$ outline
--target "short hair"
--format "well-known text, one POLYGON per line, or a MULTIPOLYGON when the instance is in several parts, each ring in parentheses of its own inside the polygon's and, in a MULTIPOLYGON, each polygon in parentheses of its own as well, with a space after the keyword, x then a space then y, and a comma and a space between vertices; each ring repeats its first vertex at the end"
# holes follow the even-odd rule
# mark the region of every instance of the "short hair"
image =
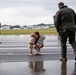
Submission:
POLYGON ((58 5, 63 6, 64 6, 64 3, 63 2, 59 2, 58 5))

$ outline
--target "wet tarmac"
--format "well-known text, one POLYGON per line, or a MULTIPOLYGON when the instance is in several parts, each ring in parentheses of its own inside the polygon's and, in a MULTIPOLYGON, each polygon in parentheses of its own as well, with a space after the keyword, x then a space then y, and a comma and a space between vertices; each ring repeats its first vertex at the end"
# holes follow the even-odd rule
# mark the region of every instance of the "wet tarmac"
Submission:
POLYGON ((54 61, 37 61, 23 62, 6 62, 0 63, 0 75, 76 75, 76 62, 72 61, 74 60, 70 60, 66 62, 54 61))
POLYGON ((44 42, 45 45, 44 48, 41 49, 41 55, 38 56, 38 55, 29 56, 28 53, 29 55, 29 48, 28 50, 27 40, 29 39, 29 35, 19 35, 19 36, 14 35, 8 36, 10 35, 5 36, 3 35, 1 36, 0 37, 0 43, 1 41, 0 48, 0 75, 76 75, 76 61, 74 60, 74 56, 73 51, 70 45, 67 42, 68 50, 68 54, 67 56, 68 60, 67 62, 63 62, 59 61, 59 59, 61 52, 60 48, 60 44, 59 40, 58 40, 56 35, 44 35, 46 36, 46 40, 44 42))
MULTIPOLYGON (((29 48, 28 47, 27 42, 30 36, 28 35, 1 35, 0 38, 0 43, 1 41, 0 48, 0 54, 8 54, 8 53, 10 54, 15 53, 13 54, 24 53, 22 54, 27 53, 29 52, 29 48)), ((58 39, 57 35, 44 35, 46 38, 44 42, 44 46, 41 50, 41 53, 56 53, 56 54, 60 53, 61 50, 60 45, 60 41, 58 39)), ((67 43, 68 49, 68 53, 72 53, 73 55, 73 52, 72 47, 68 44, 67 43)), ((35 51, 35 50, 34 49, 34 51, 35 51)))

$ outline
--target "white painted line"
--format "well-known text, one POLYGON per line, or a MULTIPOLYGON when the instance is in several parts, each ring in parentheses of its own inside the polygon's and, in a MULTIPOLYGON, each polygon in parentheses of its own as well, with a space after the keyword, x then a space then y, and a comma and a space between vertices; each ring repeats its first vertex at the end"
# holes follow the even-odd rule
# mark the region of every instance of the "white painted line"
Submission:
MULTIPOLYGON (((1 55, 29 55, 29 53, 16 53, 18 54, 14 53, 9 53, 3 54, 4 53, 0 54, 1 55)), ((54 53, 41 53, 41 55, 47 55, 45 54, 49 55, 48 54, 52 55, 55 54, 59 54, 60 55, 62 53, 56 53, 52 52, 54 53)), ((72 52, 68 52, 67 55, 70 54, 75 54, 72 52)), ((34 55, 36 55, 35 53, 34 55)))
MULTIPOLYGON (((3 49, 7 50, 5 49, 30 49, 27 47, 23 47, 25 48, 21 47, 17 48, 19 47, 15 48, 0 48, 2 50, 3 49)), ((61 49, 61 47, 44 47, 41 49, 61 49)), ((66 47, 69 48, 73 48, 71 47, 66 47)))

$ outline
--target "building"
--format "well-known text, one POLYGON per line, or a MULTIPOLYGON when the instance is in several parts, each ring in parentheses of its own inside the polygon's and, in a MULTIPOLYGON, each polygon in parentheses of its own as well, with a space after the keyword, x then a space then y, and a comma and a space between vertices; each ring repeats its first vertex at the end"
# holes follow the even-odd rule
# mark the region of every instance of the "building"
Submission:
POLYGON ((1 28, 3 30, 11 29, 10 28, 10 26, 6 25, 2 25, 1 28))

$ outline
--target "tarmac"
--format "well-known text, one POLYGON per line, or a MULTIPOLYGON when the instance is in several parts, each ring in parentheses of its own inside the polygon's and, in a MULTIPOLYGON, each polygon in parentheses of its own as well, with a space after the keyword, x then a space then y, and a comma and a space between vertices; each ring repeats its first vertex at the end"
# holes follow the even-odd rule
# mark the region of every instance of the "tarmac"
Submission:
POLYGON ((25 36, 26 35, 14 36, 16 35, 8 36, 10 35, 5 36, 1 35, 3 36, 0 36, 0 43, 1 41, 0 48, 0 75, 76 75, 76 61, 74 60, 74 56, 73 51, 70 45, 67 42, 68 49, 67 54, 68 52, 67 56, 67 60, 68 58, 67 62, 63 62, 59 61, 59 59, 61 52, 60 47, 60 43, 57 38, 57 36, 51 35, 52 36, 48 35, 44 35, 46 36, 46 40, 44 42, 45 46, 41 49, 41 53, 40 55, 36 55, 35 52, 35 50, 33 50, 34 54, 33 56, 29 56, 29 51, 27 43, 27 41, 29 37, 29 35, 25 36))

